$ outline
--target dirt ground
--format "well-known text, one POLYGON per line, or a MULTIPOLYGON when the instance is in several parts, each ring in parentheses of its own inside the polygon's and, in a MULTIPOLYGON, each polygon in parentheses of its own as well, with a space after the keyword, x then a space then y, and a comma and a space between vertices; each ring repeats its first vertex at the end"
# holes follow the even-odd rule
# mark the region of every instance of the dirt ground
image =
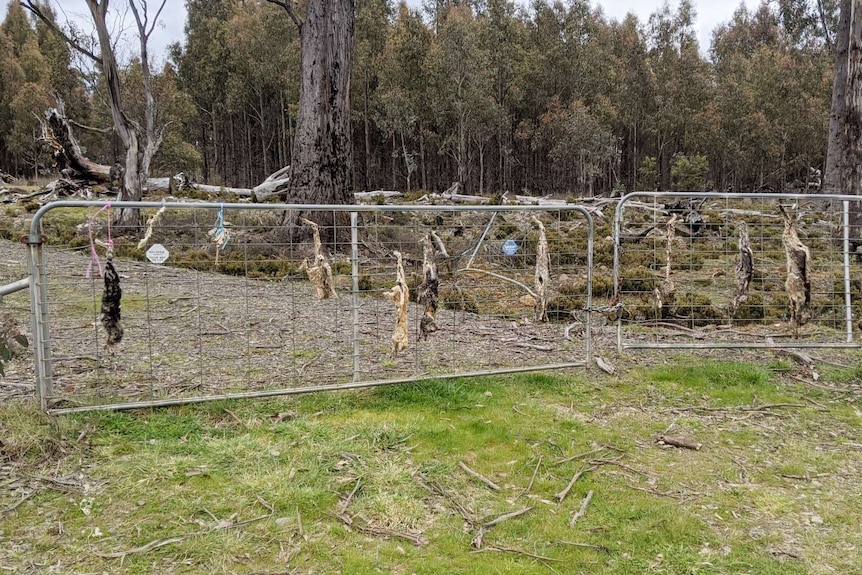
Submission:
MULTIPOLYGON (((337 276, 339 298, 318 301, 310 283, 305 279, 261 280, 120 259, 115 260, 123 291, 122 318, 125 334, 117 348, 105 350, 105 334, 98 321, 102 287, 98 277, 86 278, 89 257, 85 251, 46 247, 55 405, 72 405, 248 392, 353 382, 354 378, 353 302, 349 289, 350 276, 337 276)), ((365 381, 579 362, 586 358, 583 331, 577 324, 566 339, 564 323, 533 323, 531 306, 522 306, 519 320, 440 308, 436 319, 440 329, 423 341, 416 341, 422 310, 415 302, 410 307, 410 348, 393 358, 390 339, 396 319, 394 305, 377 289, 361 293, 357 315, 359 379, 365 381)), ((3 240, 0 244, 3 282, 26 276, 24 246, 3 240)), ((9 365, 7 380, 21 384, 4 388, 3 393, 31 393, 32 369, 27 367, 31 352, 9 365)), ((27 292, 20 292, 3 302, 25 331, 30 332, 27 292)))

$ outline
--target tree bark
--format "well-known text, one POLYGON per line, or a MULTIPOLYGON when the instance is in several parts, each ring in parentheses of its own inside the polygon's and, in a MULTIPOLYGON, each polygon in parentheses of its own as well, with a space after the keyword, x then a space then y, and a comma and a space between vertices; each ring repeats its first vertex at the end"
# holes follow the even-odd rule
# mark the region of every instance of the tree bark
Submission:
MULTIPOLYGON (((290 2, 272 2, 283 6, 300 28, 301 48, 301 74, 299 112, 294 139, 292 165, 289 181, 284 189, 274 191, 286 196, 288 202, 303 204, 353 204, 352 145, 350 119, 350 74, 352 62, 355 17, 354 0, 308 0, 305 22, 299 23, 290 2)), ((331 222, 322 221, 326 214, 308 218, 320 224, 323 231, 331 222)), ((298 230, 297 219, 288 222, 291 230, 298 230)))
POLYGON ((848 55, 850 36, 850 20, 852 0, 841 0, 838 35, 836 39, 835 64, 835 76, 834 76, 826 161, 822 192, 829 194, 841 193, 842 185, 842 161, 844 142, 844 128, 847 118, 847 103, 846 94, 848 75, 848 55))
MULTIPOLYGON (((100 50, 99 66, 104 76, 108 95, 108 101, 115 130, 126 150, 124 181, 118 197, 120 201, 126 200, 133 201, 140 200, 142 196, 142 184, 141 169, 142 153, 139 147, 138 136, 132 123, 125 113, 122 100, 119 69, 114 54, 106 20, 108 0, 86 0, 99 38, 100 50)), ((135 225, 139 223, 139 211, 135 209, 119 209, 116 215, 116 220, 121 223, 135 225)))
MULTIPOLYGON (((854 0, 850 6, 847 63, 847 73, 845 93, 846 113, 843 134, 844 143, 842 157, 842 194, 862 196, 862 8, 858 0, 854 0)), ((862 213, 859 208, 858 202, 854 202, 851 218, 851 237, 856 238, 862 237, 862 213)))
POLYGON ((110 179, 110 166, 98 164, 85 157, 82 152, 79 144, 73 134, 72 129, 64 114, 61 102, 57 108, 46 109, 45 116, 52 134, 47 135, 54 159, 60 169, 70 168, 85 178, 107 183, 110 179))

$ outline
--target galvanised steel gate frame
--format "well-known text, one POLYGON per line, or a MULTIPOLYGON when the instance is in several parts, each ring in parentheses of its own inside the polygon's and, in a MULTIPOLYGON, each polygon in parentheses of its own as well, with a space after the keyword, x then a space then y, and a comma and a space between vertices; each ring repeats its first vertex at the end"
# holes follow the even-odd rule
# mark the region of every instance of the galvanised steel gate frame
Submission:
POLYGON ((268 397, 324 391, 355 389, 426 380, 491 375, 588 366, 591 360, 591 321, 594 225, 590 212, 583 207, 574 205, 532 206, 457 206, 411 205, 389 206, 360 205, 274 204, 202 202, 197 203, 140 201, 67 201, 45 204, 33 217, 27 239, 30 292, 37 398, 43 411, 56 414, 101 410, 119 410, 205 402, 217 400, 268 397), (87 208, 104 209, 108 207, 117 209, 134 208, 205 209, 312 212, 316 211, 345 213, 349 215, 351 228, 351 258, 353 329, 353 379, 352 383, 330 384, 192 397, 171 398, 56 409, 48 408, 53 395, 53 374, 49 303, 41 226, 43 217, 50 211, 65 208, 87 208), (525 212, 546 213, 552 211, 573 211, 583 215, 587 225, 586 276, 584 319, 585 359, 561 363, 459 372, 431 376, 368 380, 361 380, 359 341, 359 261, 358 214, 381 211, 394 212, 444 212, 487 212, 493 214, 504 212, 525 212))
POLYGON ((856 196, 833 194, 752 193, 678 192, 640 192, 628 193, 622 197, 616 207, 614 222, 614 250, 613 281, 615 301, 619 301, 621 296, 620 286, 621 270, 620 258, 621 252, 622 225, 627 204, 636 199, 650 200, 654 202, 659 198, 675 199, 734 200, 747 200, 758 199, 763 200, 818 201, 838 203, 842 206, 842 261, 843 269, 845 324, 844 335, 847 341, 817 343, 794 341, 780 343, 768 342, 685 342, 663 343, 635 342, 627 343, 623 342, 622 316, 617 318, 617 347, 619 352, 625 349, 715 349, 720 348, 737 349, 768 348, 858 348, 861 344, 854 342, 850 268, 850 202, 862 203, 862 198, 856 196))

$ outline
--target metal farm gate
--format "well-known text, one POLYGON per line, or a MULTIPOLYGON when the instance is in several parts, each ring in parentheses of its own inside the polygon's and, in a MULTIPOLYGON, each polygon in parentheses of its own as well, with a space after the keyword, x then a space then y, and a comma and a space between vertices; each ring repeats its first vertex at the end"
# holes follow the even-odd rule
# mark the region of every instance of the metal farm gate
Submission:
POLYGON ((860 210, 860 198, 852 196, 753 193, 749 194, 638 192, 626 195, 617 204, 614 237, 614 295, 618 350, 633 348, 677 349, 690 348, 840 348, 859 347, 854 340, 853 315, 859 316, 858 283, 862 269, 858 255, 851 261, 850 209, 860 210), (789 272, 784 240, 786 220, 779 206, 784 208, 789 226, 809 252, 810 304, 799 322, 792 322, 791 298, 785 284, 789 272), (851 279, 856 280, 854 303, 851 279), (752 261, 749 267, 742 260, 752 261))
POLYGON ((432 378, 479 375, 585 366, 590 360, 593 222, 588 210, 578 206, 324 206, 316 205, 60 201, 43 206, 34 216, 28 240, 37 393, 43 407, 51 413, 156 406, 230 398, 246 398, 372 386, 432 378), (123 336, 120 344, 108 345, 101 320, 106 248, 111 248, 120 283, 123 336), (439 277, 436 330, 420 337, 428 300, 416 302, 430 257, 439 277), (319 224, 325 247, 318 261, 309 223, 299 223, 308 238, 296 243, 290 224, 298 213, 319 224), (114 209, 141 209, 146 226, 129 231, 110 227, 114 209), (410 301, 395 311, 397 254, 401 255, 410 301), (309 279, 325 268, 324 259, 332 269, 333 297, 328 286, 320 294, 309 279), (42 244, 42 228, 65 236, 77 249, 42 244), (406 321, 406 348, 393 354, 393 334, 397 324, 406 321), (545 261, 548 275, 536 283, 537 264, 545 261), (544 301, 548 321, 536 321, 544 301))

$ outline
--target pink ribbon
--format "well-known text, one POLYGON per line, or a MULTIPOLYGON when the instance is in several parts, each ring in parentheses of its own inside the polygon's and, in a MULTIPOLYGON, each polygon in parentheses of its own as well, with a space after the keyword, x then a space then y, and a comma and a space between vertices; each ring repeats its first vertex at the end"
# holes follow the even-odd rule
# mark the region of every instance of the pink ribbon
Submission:
MULTIPOLYGON (((90 279, 92 274, 94 262, 99 272, 99 277, 104 277, 104 272, 100 260, 97 253, 95 241, 93 234, 93 225, 98 218, 99 214, 111 208, 111 201, 109 201, 90 218, 87 224, 90 242, 90 259, 87 267, 86 278, 90 279)), ((111 231, 111 217, 109 213, 107 221, 107 249, 109 252, 113 250, 113 243, 111 231)))

